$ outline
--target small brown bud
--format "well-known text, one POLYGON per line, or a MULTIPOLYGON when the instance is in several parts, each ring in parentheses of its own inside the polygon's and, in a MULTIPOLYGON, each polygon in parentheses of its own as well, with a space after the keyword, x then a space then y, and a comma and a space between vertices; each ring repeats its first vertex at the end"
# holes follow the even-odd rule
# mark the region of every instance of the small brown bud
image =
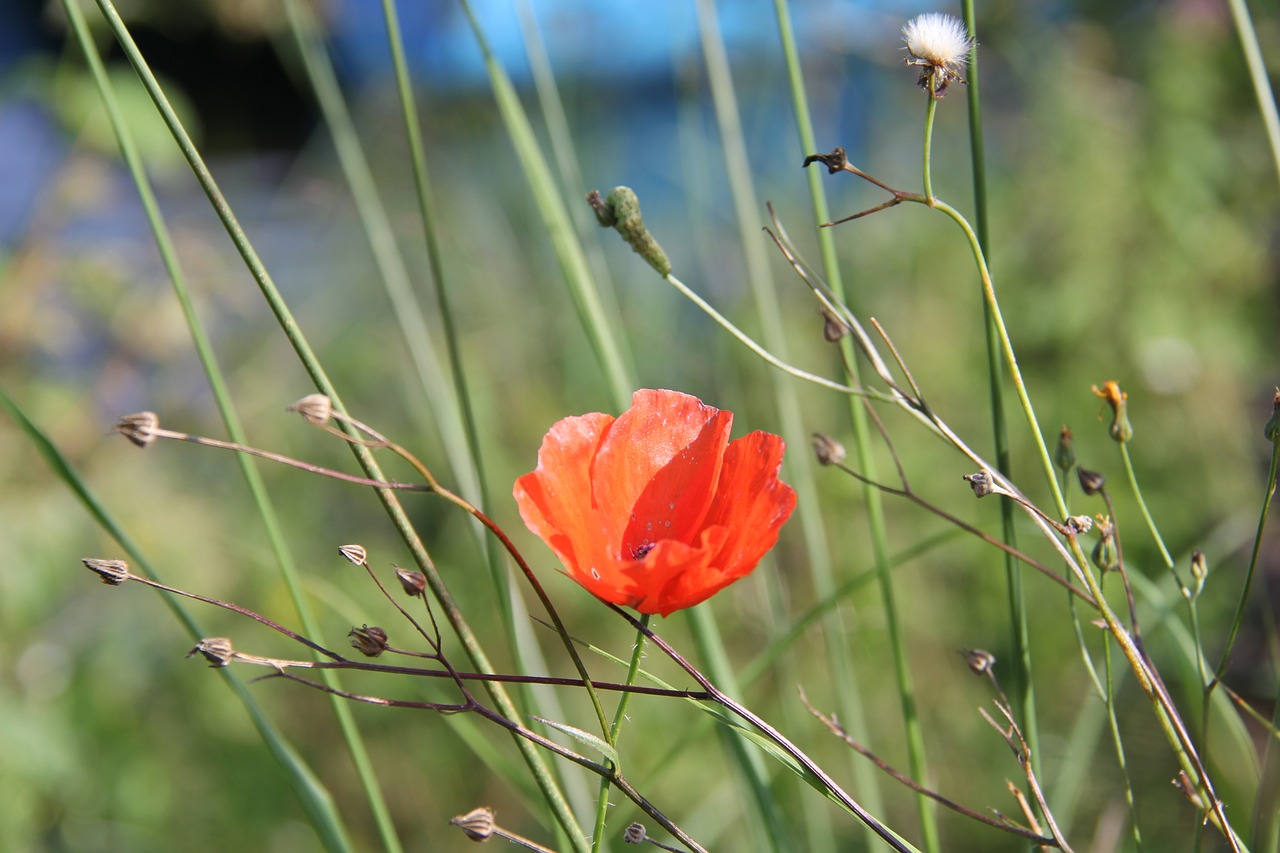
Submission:
POLYGON ((330 419, 332 412, 332 401, 325 395, 317 393, 302 398, 287 408, 287 412, 299 414, 311 424, 319 426, 327 423, 330 419))
POLYGON ((422 572, 398 567, 394 567, 395 574, 401 583, 406 594, 415 597, 423 594, 426 587, 426 580, 425 576, 422 572))
POLYGON ((339 546, 338 551, 343 557, 353 564, 362 567, 367 565, 367 554, 366 550, 363 546, 356 544, 346 544, 348 545, 339 546))
POLYGON ((388 638, 386 632, 379 627, 365 625, 360 629, 353 628, 348 635, 351 639, 351 645, 367 657, 373 658, 381 655, 388 647, 388 638))
POLYGON ((1076 459, 1073 444, 1073 434, 1067 426, 1063 425, 1060 432, 1058 443, 1055 450, 1054 459, 1056 465, 1064 474, 1070 471, 1075 464, 1076 459))
POLYGON ((968 482, 976 497, 981 498, 991 494, 994 490, 991 474, 984 470, 976 473, 963 475, 963 479, 968 482))
POLYGON ((976 649, 961 649, 960 654, 965 657, 968 666, 975 675, 985 675, 995 666, 996 658, 992 654, 984 650, 976 649))
POLYGON ((202 655, 209 663, 210 667, 219 668, 227 666, 234 657, 235 653, 230 639, 223 637, 203 639, 186 654, 188 658, 198 654, 202 655))
POLYGON ((818 462, 824 466, 841 463, 847 455, 843 446, 831 437, 814 432, 811 443, 818 462))
POLYGON ((1077 477, 1082 489, 1086 495, 1091 496, 1096 494, 1104 488, 1106 483, 1106 478, 1103 474, 1080 467, 1077 470, 1077 477))
POLYGON ((128 565, 125 561, 90 558, 81 558, 85 567, 99 575, 102 583, 114 586, 120 585, 131 577, 128 565))
POLYGON ((1133 434, 1133 429, 1127 414, 1127 393, 1123 392, 1115 381, 1107 380, 1100 390, 1095 384, 1092 389, 1096 396, 1101 397, 1113 410, 1113 421, 1109 429, 1109 434, 1116 442, 1123 443, 1129 441, 1133 434))
POLYGON ((156 439, 155 431, 158 426, 158 417, 154 412, 146 411, 119 418, 112 430, 123 435, 130 441, 140 448, 146 448, 156 439))
POLYGON ((643 824, 638 822, 634 822, 626 828, 623 838, 625 844, 640 844, 648 840, 647 831, 643 824))
POLYGON ((826 341, 830 343, 835 343, 850 333, 848 325, 824 307, 821 309, 824 320, 823 336, 826 341))
POLYGON ((493 833, 495 827, 494 812, 490 807, 481 807, 462 815, 455 816, 450 820, 451 824, 459 827, 471 840, 479 842, 486 841, 493 833))

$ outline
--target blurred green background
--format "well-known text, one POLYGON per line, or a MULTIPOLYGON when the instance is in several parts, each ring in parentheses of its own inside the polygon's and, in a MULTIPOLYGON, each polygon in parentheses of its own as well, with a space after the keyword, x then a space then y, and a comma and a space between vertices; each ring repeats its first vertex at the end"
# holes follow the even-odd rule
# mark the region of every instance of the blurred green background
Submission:
MULTIPOLYGON (((1134 465, 1158 523, 1183 571, 1192 548, 1206 551, 1212 571, 1202 604, 1209 657, 1216 662, 1252 542, 1269 449, 1260 435, 1280 373, 1280 188, 1231 19, 1221 3, 1104 3, 982 4, 979 34, 996 286, 1047 438, 1070 425, 1080 463, 1112 477, 1127 563, 1172 601, 1177 593, 1142 525, 1090 386, 1114 378, 1130 393, 1134 465)), ((1 90, 0 385, 48 434, 171 582, 297 624, 231 455, 164 442, 142 453, 108 431, 118 416, 150 408, 171 428, 222 437, 222 426, 91 81, 56 5, 13 3, 1 90)), ((8 557, 0 579, 0 846, 15 851, 319 850, 293 795, 223 680, 183 656, 191 642, 159 599, 141 587, 104 588, 80 567, 80 557, 120 554, 7 418, 0 420, 0 524, 8 557)), ((353 414, 414 450, 448 484, 454 475, 416 378, 283 17, 273 3, 130 4, 126 18, 353 414)), ((446 2, 403 11, 441 227, 440 238, 497 519, 526 551, 576 635, 624 656, 630 633, 568 580, 518 519, 509 485, 534 465, 542 433, 561 416, 614 408, 456 9, 446 2)), ((562 188, 584 224, 586 190, 632 185, 677 274, 748 331, 757 331, 691 4, 654 3, 644 21, 573 3, 532 3, 566 108, 582 184, 562 188)), ((946 219, 907 204, 836 230, 853 309, 884 324, 935 409, 984 455, 991 445, 979 283, 966 244, 946 219)), ((975 709, 991 697, 954 651, 977 646, 1006 659, 1010 638, 1002 561, 995 550, 953 535, 895 571, 935 788, 976 808, 1017 812, 1003 785, 1019 769, 975 709)), ((347 450, 282 411, 312 387, 108 33, 95 23, 252 443, 351 471, 347 450)), ((811 3, 793 8, 820 149, 843 145, 856 165, 894 186, 917 189, 924 96, 901 63, 899 27, 920 10, 893 3, 811 3)), ((475 756, 486 749, 515 766, 510 740, 473 720, 359 706, 356 711, 407 850, 466 849, 448 817, 488 803, 509 827, 547 841, 547 818, 516 771, 504 776, 475 756)), ((612 283, 640 386, 682 389, 737 414, 735 432, 781 429, 762 364, 657 278, 612 232, 590 232, 598 275, 612 283)), ((1106 736, 1072 742, 1091 697, 1060 588, 1027 575, 1047 790, 1060 799, 1078 849, 1129 849, 1121 786, 1106 736)), ((262 468, 332 648, 352 625, 399 623, 335 549, 359 541, 380 569, 409 558, 367 491, 277 467, 262 468)), ((684 703, 643 699, 630 706, 629 775, 660 807, 715 850, 755 847, 726 756, 684 703), (703 732, 670 757, 671 732, 703 732)), ((431 330, 439 333, 405 141, 375 8, 352 2, 323 7, 332 54, 431 330)), ((770 200, 801 250, 819 260, 771 4, 720 3, 759 200, 770 200)), ((815 599, 796 522, 759 572, 709 602, 741 667, 815 599)), ((360 849, 377 849, 376 835, 326 700, 298 686, 272 682, 251 689, 333 793, 360 849)), ((831 676, 816 632, 744 690, 744 699, 845 780, 854 761, 794 701, 796 684, 829 711, 831 676)), ((1142 697, 1127 683, 1119 707, 1148 850, 1184 843, 1198 818, 1168 785, 1176 767, 1142 697)), ((902 727, 875 585, 863 584, 841 603, 858 686, 867 706, 866 745, 903 768, 902 727)), ((439 500, 405 500, 457 599, 502 667, 504 639, 482 555, 463 517, 439 500)), ((960 478, 968 464, 899 414, 883 413, 913 485, 926 497, 995 534, 998 506, 974 502, 960 478)), ((1273 632, 1280 549, 1269 537, 1230 684, 1270 712, 1276 691, 1273 632)), ((872 567, 860 486, 826 469, 816 472, 833 557, 842 581, 872 567)), ((967 213, 973 209, 964 89, 939 105, 934 190, 967 213)), ((833 376, 838 367, 809 293, 774 255, 792 362, 833 376)), ((477 7, 549 150, 513 7, 495 2, 477 7)), ((787 436, 794 465, 809 465, 808 430, 849 441, 846 402, 818 388, 797 386, 805 434, 787 436)), ((279 638, 224 612, 200 609, 204 629, 254 653, 303 656, 279 638)), ((1191 720, 1200 693, 1148 602, 1151 651, 1191 720)), ((783 811, 829 810, 840 849, 861 849, 863 834, 794 779, 776 780, 783 811)), ((895 553, 948 530, 938 519, 890 500, 889 535, 895 553)), ((1026 849, 1022 844, 943 813, 945 849, 1026 849)), ((883 194, 844 175, 823 179, 837 217, 880 203, 883 194)), ((1219 782, 1243 820, 1258 784, 1224 744, 1219 782)), ((1012 411, 1015 480, 1048 506, 1019 414, 1012 411)), ((351 678, 351 688, 401 698, 448 699, 442 686, 351 678)), ((885 820, 912 837, 915 797, 885 782, 885 820)), ((1264 57, 1280 57, 1280 15, 1273 4, 1253 4, 1264 57)), ((677 647, 693 653, 681 615, 656 624, 677 647)), ((1276 811, 1279 793, 1273 767, 1258 808, 1276 811)), ((565 692, 572 724, 588 724, 581 697, 565 692)), ((541 635, 554 669, 567 669, 550 632, 541 635)), ((1103 511, 1075 491, 1073 510, 1103 511)), ((1053 560, 1028 529, 1029 550, 1053 560)), ((636 817, 619 805, 617 829, 636 817)))

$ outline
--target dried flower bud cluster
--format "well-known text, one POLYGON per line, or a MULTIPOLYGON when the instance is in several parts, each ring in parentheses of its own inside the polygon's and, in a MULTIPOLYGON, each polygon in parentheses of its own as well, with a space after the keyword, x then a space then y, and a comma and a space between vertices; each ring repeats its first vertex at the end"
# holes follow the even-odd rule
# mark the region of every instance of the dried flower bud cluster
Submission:
POLYGON ((990 472, 984 470, 976 473, 963 475, 963 479, 968 482, 974 493, 976 498, 981 498, 990 494, 995 490, 990 472))
POLYGON ((407 595, 415 597, 423 594, 426 587, 426 579, 424 574, 419 571, 406 569, 399 567, 394 567, 395 574, 407 595))
POLYGON ((233 660, 235 653, 231 640, 224 637, 204 638, 186 654, 188 658, 198 654, 202 655, 209 663, 210 667, 217 668, 225 667, 233 660))
POLYGON ((325 395, 316 393, 306 396, 288 407, 286 411, 299 414, 307 421, 314 425, 321 426, 328 423, 332 414, 332 401, 325 395))
POLYGON ((1074 535, 1078 535, 1088 533, 1092 528, 1094 523, 1092 518, 1086 515, 1077 515, 1066 518, 1064 525, 1067 532, 1074 535))
POLYGON ((952 82, 966 83, 963 75, 974 43, 960 19, 941 13, 926 13, 913 19, 903 28, 902 33, 907 53, 906 64, 922 68, 918 84, 936 98, 942 98, 952 82))
POLYGON ((114 586, 120 585, 131 577, 128 565, 125 561, 90 558, 81 558, 85 567, 99 575, 102 583, 114 586))
POLYGON ((353 628, 348 635, 351 639, 351 646, 367 657, 374 658, 380 656, 388 647, 388 637, 385 631, 379 627, 366 625, 359 628, 353 628))
POLYGON ((130 441, 140 448, 146 448, 155 440, 158 423, 158 417, 154 412, 146 411, 119 418, 112 430, 123 435, 130 441))
POLYGON ((819 433, 814 433, 812 437, 812 446, 819 464, 825 466, 842 463, 846 455, 845 448, 833 438, 819 433))
POLYGON ((1077 469, 1077 474, 1078 480, 1083 491, 1087 496, 1092 496, 1098 493, 1104 489, 1106 482, 1106 477, 1101 473, 1089 470, 1082 467, 1077 469))
POLYGON ((996 662, 996 658, 988 651, 977 649, 961 649, 960 654, 965 657, 967 665, 975 675, 984 675, 990 672, 996 662))
POLYGON ((495 826, 495 818, 493 810, 488 807, 480 807, 465 814, 456 816, 450 820, 451 824, 459 827, 471 840, 479 842, 485 841, 493 834, 495 826))
POLYGON ((362 567, 367 565, 367 553, 365 548, 358 544, 350 544, 339 546, 338 551, 343 557, 353 564, 362 567))

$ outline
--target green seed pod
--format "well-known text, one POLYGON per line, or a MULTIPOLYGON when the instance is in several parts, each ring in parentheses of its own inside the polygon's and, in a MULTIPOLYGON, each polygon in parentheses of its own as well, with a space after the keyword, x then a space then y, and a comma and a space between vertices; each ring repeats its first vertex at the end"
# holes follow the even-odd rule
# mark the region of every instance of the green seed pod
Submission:
POLYGON ((1092 551, 1091 558, 1094 565, 1103 573, 1115 570, 1119 567, 1119 553, 1114 537, 1114 526, 1109 519, 1099 517, 1098 529, 1100 537, 1092 551))
POLYGON ((1264 437, 1270 442, 1275 443, 1280 442, 1280 388, 1276 388, 1275 395, 1273 401, 1273 411, 1270 417, 1264 426, 1264 437))
POLYGON ((594 211, 598 221, 604 227, 614 227, 635 252, 664 277, 671 273, 672 266, 664 251, 644 225, 637 196, 629 187, 621 186, 614 188, 603 201, 598 191, 593 191, 587 198, 594 211))
POLYGON ((1069 472, 1074 467, 1076 459, 1073 446, 1073 435, 1070 429, 1064 425, 1061 430, 1054 456, 1054 461, 1057 466, 1064 474, 1069 472))

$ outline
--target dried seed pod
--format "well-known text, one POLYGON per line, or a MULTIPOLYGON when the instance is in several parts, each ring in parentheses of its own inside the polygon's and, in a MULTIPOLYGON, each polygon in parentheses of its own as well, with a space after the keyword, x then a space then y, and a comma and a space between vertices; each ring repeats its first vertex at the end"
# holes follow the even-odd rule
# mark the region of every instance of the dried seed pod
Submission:
POLYGON ((1096 494, 1104 488, 1106 483, 1106 478, 1103 474, 1080 467, 1077 470, 1077 477, 1082 489, 1086 495, 1091 496, 1096 494))
POLYGON ((198 654, 202 655, 209 663, 210 667, 219 668, 229 665, 235 654, 231 640, 225 637, 204 638, 187 653, 188 658, 198 654))
POLYGON ((996 662, 996 658, 988 651, 977 649, 961 649, 960 654, 965 657, 967 665, 975 675, 985 675, 992 669, 996 662))
POLYGON ((118 419, 112 430, 123 435, 131 442, 141 448, 146 448, 156 439, 155 431, 158 426, 158 417, 155 412, 145 411, 139 413, 128 415, 118 419))
POLYGON ((367 566, 367 554, 366 550, 363 546, 356 544, 349 544, 347 545, 339 546, 338 550, 341 555, 350 562, 358 566, 367 566))
POLYGON ((991 494, 994 490, 992 478, 988 471, 984 470, 976 473, 963 475, 963 479, 969 483, 976 497, 981 498, 991 494))
POLYGON ((426 587, 426 579, 424 574, 419 571, 406 569, 399 567, 394 567, 394 571, 406 594, 413 596, 418 596, 423 594, 426 587))
POLYGON ((302 398, 287 408, 287 412, 299 414, 311 424, 319 426, 325 424, 330 420, 332 413, 332 401, 328 396, 317 393, 302 398))
POLYGON ((456 816, 450 820, 451 824, 459 827, 471 840, 479 842, 486 841, 493 833, 495 826, 495 818, 493 810, 488 807, 480 807, 465 814, 456 816))
POLYGON ((366 625, 359 628, 353 628, 348 635, 351 639, 351 646, 367 657, 374 658, 380 656, 388 647, 388 637, 385 631, 379 627, 366 625))
POLYGON ((841 463, 846 455, 845 448, 833 438, 820 433, 813 433, 811 444, 818 462, 824 466, 841 463))
POLYGON ((120 585, 131 577, 128 565, 124 560, 112 560, 92 558, 81 558, 85 567, 99 575, 102 583, 114 586, 120 585))

